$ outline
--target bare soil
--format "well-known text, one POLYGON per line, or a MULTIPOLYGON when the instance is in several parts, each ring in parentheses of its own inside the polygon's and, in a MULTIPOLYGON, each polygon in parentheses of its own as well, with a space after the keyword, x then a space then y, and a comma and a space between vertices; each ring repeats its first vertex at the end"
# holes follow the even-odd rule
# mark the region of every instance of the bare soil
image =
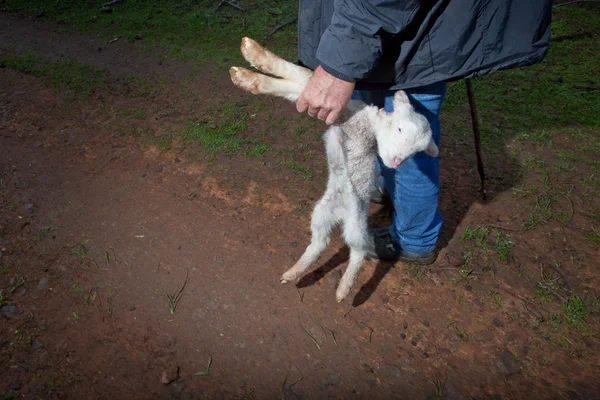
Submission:
MULTIPOLYGON (((4 398, 67 398, 71 399, 132 398, 182 398, 309 399, 316 398, 587 399, 600 398, 598 335, 581 335, 563 324, 550 336, 543 336, 544 316, 561 311, 559 304, 535 301, 535 289, 541 273, 561 274, 557 296, 594 291, 600 263, 598 248, 581 234, 588 200, 576 196, 560 205, 573 212, 568 221, 551 221, 540 230, 519 231, 521 200, 508 189, 529 179, 509 157, 486 167, 492 172, 488 202, 482 202, 471 144, 444 131, 441 159, 444 190, 440 204, 445 220, 438 261, 428 269, 369 261, 363 268, 350 298, 338 305, 334 293, 349 252, 337 235, 313 271, 296 285, 280 285, 279 275, 295 262, 309 242, 309 211, 324 189, 326 170, 319 134, 324 127, 312 120, 306 149, 314 151, 311 177, 303 179, 268 160, 257 160, 238 154, 203 160, 193 147, 175 145, 164 151, 138 131, 151 131, 154 137, 183 128, 186 115, 201 116, 210 105, 228 101, 247 107, 266 100, 268 109, 290 121, 298 121, 293 106, 282 101, 257 99, 234 89, 226 72, 162 59, 146 47, 125 41, 108 44, 92 37, 54 30, 33 20, 0 14, 0 53, 9 54, 32 52, 51 62, 67 58, 107 69, 115 82, 131 74, 158 84, 142 96, 132 96, 130 86, 94 90, 89 99, 74 98, 71 92, 47 86, 34 76, 0 68, 0 262, 7 267, 0 275, 0 286, 8 297, 0 317, 0 392, 4 398), (484 263, 465 278, 459 272, 466 249, 458 240, 465 226, 495 226, 515 244, 509 261, 484 263), (145 118, 127 118, 118 111, 136 107, 147 111, 145 118), (167 294, 176 294, 186 281, 174 314, 169 312, 167 294), (578 267, 555 273, 557 262, 578 267)), ((283 149, 295 146, 291 126, 268 137, 274 149, 283 149)), ((372 223, 384 225, 389 217, 387 207, 372 205, 372 223)), ((248 135, 258 135, 265 122, 249 123, 248 135)), ((442 127, 464 116, 443 116, 442 127)))

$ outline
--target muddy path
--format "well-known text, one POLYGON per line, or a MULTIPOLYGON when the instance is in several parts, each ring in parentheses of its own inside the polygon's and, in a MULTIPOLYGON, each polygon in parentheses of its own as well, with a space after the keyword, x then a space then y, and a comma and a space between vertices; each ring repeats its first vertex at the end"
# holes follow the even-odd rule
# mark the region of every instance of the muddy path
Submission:
MULTIPOLYGON (((88 97, 78 98, 31 75, 6 68, 0 69, 0 239, 4 301, 0 323, 0 393, 9 398, 243 398, 247 399, 376 398, 518 399, 527 396, 552 399, 598 399, 598 337, 562 334, 572 345, 554 345, 534 328, 553 306, 533 301, 541 262, 568 258, 570 253, 586 260, 576 272, 566 274, 561 292, 566 297, 566 284, 578 291, 592 290, 599 259, 597 248, 585 241, 576 229, 585 216, 574 212, 567 224, 547 225, 549 230, 576 238, 566 244, 541 232, 521 234, 512 222, 519 203, 507 190, 518 178, 493 181, 490 204, 480 203, 470 143, 448 137, 443 155, 445 190, 441 205, 447 221, 438 262, 428 269, 367 262, 349 299, 338 305, 333 294, 349 253, 337 235, 313 272, 295 285, 281 286, 278 276, 298 258, 309 241, 310 209, 324 188, 325 172, 318 125, 314 124, 305 148, 314 152, 311 177, 302 178, 276 164, 235 154, 208 159, 197 157, 194 148, 176 144, 166 151, 133 130, 151 130, 154 136, 184 128, 186 115, 201 116, 225 98, 247 108, 262 101, 235 90, 223 72, 166 60, 133 42, 119 41, 109 45, 89 36, 56 31, 33 20, 0 14, 0 51, 5 54, 33 53, 52 63, 66 58, 107 70, 114 83, 134 74, 158 89, 131 95, 138 82, 123 86, 94 88, 88 97), (465 226, 499 225, 515 244, 511 259, 492 270, 474 270, 466 276, 460 274, 465 246, 457 241, 465 226), (134 119, 118 111, 134 107, 146 110, 145 117, 134 119), (166 295, 178 297, 176 305, 166 295)), ((288 128, 269 137, 274 148, 284 149, 296 145, 288 128)), ((266 107, 289 120, 298 118, 288 103, 269 100, 266 107)), ((372 223, 386 224, 387 209, 373 204, 372 223)), ((248 136, 265 127, 262 120, 248 126, 248 136)), ((490 169, 513 171, 515 167, 507 161, 490 169)), ((445 121, 463 117, 449 114, 445 121)))

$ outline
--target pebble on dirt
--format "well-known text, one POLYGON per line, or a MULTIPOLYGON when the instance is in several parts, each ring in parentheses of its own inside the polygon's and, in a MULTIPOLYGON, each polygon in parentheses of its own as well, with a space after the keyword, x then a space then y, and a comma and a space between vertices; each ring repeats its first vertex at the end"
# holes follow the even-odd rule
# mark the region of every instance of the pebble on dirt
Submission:
POLYGON ((497 360, 496 364, 500 371, 506 376, 514 375, 521 372, 521 369, 517 362, 514 358, 512 353, 508 350, 504 350, 500 355, 498 360, 497 360))
POLYGON ((42 277, 38 283, 37 287, 38 291, 43 291, 48 289, 49 281, 47 277, 42 277))
POLYGON ((26 211, 30 213, 33 213, 34 209, 34 204, 32 203, 27 203, 23 206, 26 211))
POLYGON ((504 323, 501 319, 497 318, 494 318, 492 321, 493 325, 497 327, 504 327, 504 323))
POLYGON ((177 365, 176 367, 170 368, 163 371, 161 377, 161 382, 166 385, 178 379, 179 375, 179 368, 177 365))

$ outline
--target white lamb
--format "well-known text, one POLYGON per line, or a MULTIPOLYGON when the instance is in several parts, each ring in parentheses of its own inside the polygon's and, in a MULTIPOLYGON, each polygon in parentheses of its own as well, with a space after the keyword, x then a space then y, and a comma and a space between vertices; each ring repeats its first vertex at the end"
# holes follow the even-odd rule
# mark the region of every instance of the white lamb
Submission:
MULTIPOLYGON (((364 260, 374 253, 374 242, 367 225, 369 202, 377 181, 376 171, 377 153, 388 168, 397 168, 406 160, 418 152, 423 151, 436 158, 438 149, 432 138, 431 129, 426 118, 414 110, 406 94, 399 90, 394 97, 394 113, 389 112, 352 99, 336 124, 330 127, 324 135, 329 173, 326 192, 314 208, 311 224, 312 241, 296 264, 282 275, 281 282, 285 283, 296 280, 317 260, 324 249, 328 246, 332 229, 336 225, 341 223, 343 227, 343 237, 350 249, 350 261, 335 293, 338 303, 348 296, 364 260)), ((269 94, 296 102, 312 75, 312 71, 286 61, 267 50, 250 38, 242 38, 241 53, 251 65, 263 72, 283 78, 279 79, 238 67, 230 67, 230 76, 235 85, 254 94, 269 94)))

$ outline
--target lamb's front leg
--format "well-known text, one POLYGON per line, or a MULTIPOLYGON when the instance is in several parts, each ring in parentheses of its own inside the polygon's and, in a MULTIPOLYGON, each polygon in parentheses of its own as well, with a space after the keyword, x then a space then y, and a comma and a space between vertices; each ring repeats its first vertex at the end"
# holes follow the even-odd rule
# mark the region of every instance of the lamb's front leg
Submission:
POLYGON ((344 238, 350 249, 350 258, 348 266, 340 282, 336 292, 336 299, 339 303, 348 296, 363 263, 374 247, 373 239, 369 233, 367 221, 368 204, 363 201, 356 199, 356 204, 350 206, 347 210, 347 214, 344 220, 344 238))
POLYGON ((311 243, 307 248, 304 253, 294 266, 284 273, 281 278, 281 283, 285 283, 296 280, 299 277, 314 263, 329 244, 331 231, 337 221, 334 214, 335 202, 332 200, 333 194, 328 190, 318 203, 313 211, 311 219, 311 230, 312 236, 311 243))

